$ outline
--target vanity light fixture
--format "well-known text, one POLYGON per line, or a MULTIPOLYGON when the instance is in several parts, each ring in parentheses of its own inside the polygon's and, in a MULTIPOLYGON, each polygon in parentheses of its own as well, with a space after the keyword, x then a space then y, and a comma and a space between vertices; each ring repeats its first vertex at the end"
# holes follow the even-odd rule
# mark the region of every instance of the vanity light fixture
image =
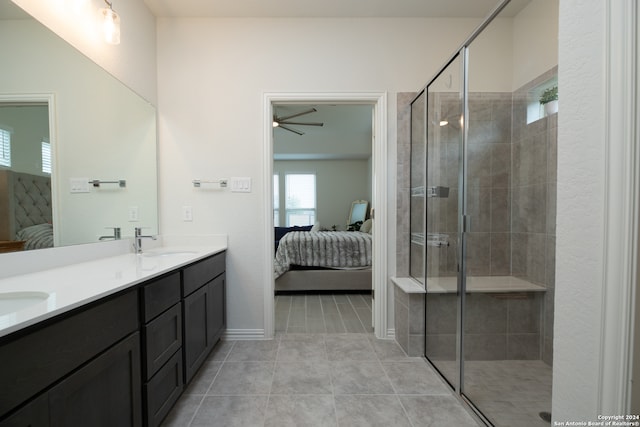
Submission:
POLYGON ((108 7, 99 9, 103 16, 103 29, 106 42, 110 44, 116 45, 120 44, 120 18, 118 14, 114 11, 112 7, 112 3, 107 0, 103 0, 108 7))

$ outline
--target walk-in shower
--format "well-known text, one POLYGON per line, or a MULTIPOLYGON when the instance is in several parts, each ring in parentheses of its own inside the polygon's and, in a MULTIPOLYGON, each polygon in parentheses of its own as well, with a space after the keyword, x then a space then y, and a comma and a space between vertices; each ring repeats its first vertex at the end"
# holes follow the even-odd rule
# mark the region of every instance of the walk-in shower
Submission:
POLYGON ((410 167, 409 274, 425 287, 422 335, 424 354, 462 399, 468 402, 485 422, 495 425, 549 425, 538 414, 551 411, 551 381, 555 264, 555 225, 557 113, 546 115, 539 99, 542 92, 557 85, 557 66, 521 81, 526 72, 516 61, 527 57, 515 52, 522 30, 515 25, 516 17, 502 18, 507 1, 497 7, 492 15, 463 45, 411 103, 410 167), (496 46, 496 34, 514 34, 514 41, 496 46))

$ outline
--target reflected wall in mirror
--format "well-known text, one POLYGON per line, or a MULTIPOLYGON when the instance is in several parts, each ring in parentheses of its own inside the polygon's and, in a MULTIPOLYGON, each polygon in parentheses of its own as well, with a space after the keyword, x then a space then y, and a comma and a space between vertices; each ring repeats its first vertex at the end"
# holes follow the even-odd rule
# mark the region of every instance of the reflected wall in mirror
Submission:
MULTIPOLYGON (((156 113, 155 108, 45 27, 27 15, 8 0, 0 0, 0 55, 7 59, 0 68, 0 101, 14 102, 16 98, 38 95, 50 98, 49 108, 52 161, 51 187, 52 191, 52 218, 55 246, 61 246, 99 241, 99 237, 110 233, 107 227, 121 227, 123 237, 132 236, 134 227, 147 227, 149 234, 158 234, 156 151, 156 113), (88 186, 80 191, 71 184, 74 180, 79 181, 90 180, 126 180, 126 187, 121 189, 118 185, 88 186)), ((13 169, 7 166, 0 166, 4 170, 13 169)), ((15 234, 8 240, 16 240, 15 234)))

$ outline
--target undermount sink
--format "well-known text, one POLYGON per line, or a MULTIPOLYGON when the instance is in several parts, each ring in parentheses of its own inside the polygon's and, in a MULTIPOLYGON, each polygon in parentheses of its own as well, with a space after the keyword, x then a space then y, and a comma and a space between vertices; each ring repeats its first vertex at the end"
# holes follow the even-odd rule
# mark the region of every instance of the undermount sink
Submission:
POLYGON ((160 257, 173 256, 188 255, 192 255, 198 253, 195 251, 190 251, 184 250, 186 251, 157 251, 143 252, 142 255, 148 257, 160 257))
POLYGON ((30 291, 23 292, 0 292, 0 316, 19 311, 26 308, 44 301, 49 297, 49 294, 44 292, 30 291))

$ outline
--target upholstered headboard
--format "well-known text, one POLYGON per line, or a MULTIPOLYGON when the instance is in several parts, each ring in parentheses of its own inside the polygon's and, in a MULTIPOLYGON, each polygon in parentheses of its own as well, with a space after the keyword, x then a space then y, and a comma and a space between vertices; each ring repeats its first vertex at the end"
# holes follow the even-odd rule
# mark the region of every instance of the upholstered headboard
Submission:
POLYGON ((6 170, 0 170, 0 240, 15 240, 16 232, 26 227, 33 225, 52 222, 51 189, 51 177, 40 176, 6 170))

